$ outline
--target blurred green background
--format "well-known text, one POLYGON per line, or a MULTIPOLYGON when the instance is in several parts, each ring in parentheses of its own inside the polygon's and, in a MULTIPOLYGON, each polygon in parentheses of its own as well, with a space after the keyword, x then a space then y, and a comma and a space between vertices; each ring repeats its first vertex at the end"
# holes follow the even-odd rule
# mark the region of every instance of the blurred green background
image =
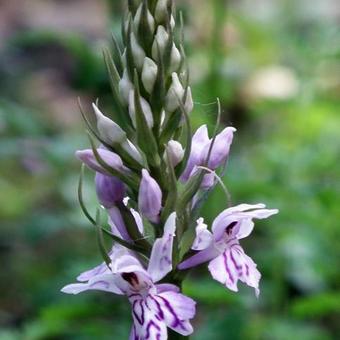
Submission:
MULTIPOLYGON (((181 0, 177 7, 183 10, 186 26, 186 39, 196 110, 191 116, 194 127, 206 122, 213 126, 216 115, 215 97, 220 97, 223 108, 223 125, 231 124, 238 128, 225 179, 234 203, 267 203, 270 208, 280 208, 280 214, 267 221, 258 223, 252 237, 242 242, 247 252, 257 263, 262 273, 261 295, 258 301, 250 289, 242 287, 238 294, 228 291, 210 279, 206 268, 196 271, 185 284, 185 291, 199 302, 193 339, 235 340, 276 339, 322 340, 340 338, 340 109, 340 4, 338 0, 254 0, 181 0)), ((29 0, 0 0, 0 216, 1 220, 0 239, 0 340, 75 339, 126 339, 131 324, 128 305, 124 299, 109 294, 92 292, 75 297, 63 295, 59 291, 62 286, 73 281, 78 273, 101 261, 94 239, 94 231, 80 212, 76 196, 79 164, 74 158, 74 150, 89 146, 77 106, 77 96, 87 106, 98 97, 108 112, 112 101, 101 55, 101 47, 110 43, 110 30, 119 35, 123 0, 29 0)), ((204 215, 209 223, 226 205, 221 189, 217 188, 204 209, 204 215)), ((89 174, 86 184, 86 198, 93 212, 96 203, 92 182, 93 178, 89 174)))

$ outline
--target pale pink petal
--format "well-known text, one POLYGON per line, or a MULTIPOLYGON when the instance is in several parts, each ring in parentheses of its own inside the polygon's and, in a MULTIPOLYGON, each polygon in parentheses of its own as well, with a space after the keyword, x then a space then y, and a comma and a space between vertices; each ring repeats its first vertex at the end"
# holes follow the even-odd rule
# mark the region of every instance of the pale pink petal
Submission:
POLYGON ((114 235, 123 239, 127 241, 131 241, 131 238, 126 228, 123 218, 119 209, 115 206, 114 206, 107 210, 110 217, 109 221, 110 227, 111 225, 111 230, 114 235))
POLYGON ((254 288, 257 297, 259 293, 259 282, 261 275, 257 269, 255 264, 250 257, 247 256, 239 245, 234 245, 226 250, 226 251, 215 259, 210 262, 208 267, 211 274, 214 279, 220 282, 228 288, 233 291, 238 291, 237 284, 238 280, 239 280, 254 288))
POLYGON ((176 213, 172 213, 168 218, 165 224, 164 229, 164 234, 162 238, 157 239, 154 243, 151 254, 148 269, 148 273, 151 275, 153 282, 157 282, 163 278, 167 274, 172 270, 172 260, 173 240, 175 235, 176 223, 176 213))
MULTIPOLYGON (((88 281, 95 276, 100 275, 106 273, 112 273, 110 269, 108 267, 104 261, 103 263, 91 269, 80 274, 77 278, 77 280, 83 282, 88 281)), ((130 254, 130 251, 124 247, 118 244, 114 244, 111 250, 108 254, 112 262, 114 262, 119 258, 124 255, 126 255, 130 254)))
POLYGON ((212 225, 212 230, 214 235, 214 239, 218 241, 222 238, 225 232, 228 227, 232 227, 231 233, 233 237, 237 237, 239 239, 243 238, 249 235, 253 229, 254 226, 252 220, 254 218, 259 219, 263 219, 268 217, 279 212, 277 209, 262 209, 265 207, 263 204, 253 205, 241 204, 241 205, 226 209, 215 218, 212 225))
POLYGON ((142 218, 140 214, 135 210, 131 208, 130 211, 134 218, 138 229, 141 234, 143 235, 144 231, 144 227, 142 218))
POLYGON ((165 284, 159 284, 155 285, 156 289, 157 289, 157 293, 161 293, 167 291, 172 291, 178 293, 180 292, 180 290, 178 286, 172 284, 168 284, 164 283, 165 284))
POLYGON ((153 308, 149 308, 152 303, 149 297, 146 301, 140 298, 131 299, 132 309, 132 314, 134 322, 133 330, 134 340, 167 340, 168 337, 167 332, 167 328, 165 323, 158 315, 158 311, 153 308))
POLYGON ((211 260, 217 257, 220 253, 219 249, 218 251, 213 245, 203 250, 183 261, 183 262, 178 265, 178 269, 182 270, 190 268, 198 265, 211 260))
POLYGON ((207 225, 205 224, 203 219, 199 219, 197 222, 196 231, 196 237, 192 246, 193 251, 194 250, 202 250, 208 248, 211 244, 213 240, 213 236, 211 232, 207 229, 207 225))
POLYGON ((185 336, 189 335, 193 332, 193 328, 189 320, 195 316, 196 310, 196 305, 195 301, 188 297, 182 294, 169 291, 157 295, 155 298, 159 304, 164 318, 167 326, 180 334, 185 336))
POLYGON ((226 254, 225 252, 210 262, 208 268, 213 278, 221 283, 227 287, 231 290, 236 292, 238 291, 237 284, 238 277, 234 267, 230 267, 230 263, 227 261, 231 261, 230 260, 226 254))
POLYGON ((68 294, 77 294, 85 291, 92 290, 98 290, 115 293, 116 294, 122 294, 122 291, 117 287, 113 273, 109 273, 95 276, 90 279, 87 283, 81 283, 71 284, 63 287, 61 291, 68 294))

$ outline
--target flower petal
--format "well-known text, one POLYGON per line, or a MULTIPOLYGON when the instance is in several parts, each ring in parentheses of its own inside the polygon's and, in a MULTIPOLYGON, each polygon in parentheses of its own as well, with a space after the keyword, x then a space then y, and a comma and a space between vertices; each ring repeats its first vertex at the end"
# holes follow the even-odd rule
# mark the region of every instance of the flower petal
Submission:
POLYGON ((165 224, 164 229, 164 234, 162 238, 157 239, 154 243, 151 254, 148 269, 148 273, 151 275, 153 282, 157 282, 163 278, 167 274, 172 270, 172 262, 173 240, 175 235, 176 223, 176 214, 174 211, 168 218, 165 224))
POLYGON ((213 236, 211 232, 207 229, 207 225, 204 222, 203 218, 201 218, 197 220, 196 233, 196 237, 192 246, 193 251, 194 250, 202 250, 208 248, 211 244, 213 240, 213 236))
MULTIPOLYGON (((104 261, 103 263, 91 269, 80 274, 77 278, 78 281, 83 282, 88 281, 92 278, 98 275, 100 275, 110 273, 112 274, 111 270, 108 267, 104 261)), ((110 259, 114 262, 119 258, 124 255, 128 255, 131 252, 124 247, 118 244, 114 244, 112 248, 108 255, 109 255, 110 259)))
POLYGON ((77 294, 85 291, 92 290, 98 290, 115 293, 120 295, 124 293, 116 286, 114 274, 110 273, 105 274, 97 275, 93 277, 86 283, 81 283, 71 284, 63 287, 61 291, 68 294, 77 294))
POLYGON ((159 311, 154 308, 149 308, 154 303, 149 297, 147 301, 142 299, 137 297, 138 298, 132 298, 130 301, 132 305, 132 314, 134 322, 133 329, 133 333, 134 337, 131 339, 138 340, 167 340, 167 328, 165 323, 159 315, 159 311))
POLYGON ((189 320, 193 318, 196 312, 196 302, 190 298, 182 294, 169 291, 157 295, 155 298, 158 302, 163 313, 165 321, 168 327, 172 329, 180 334, 185 336, 189 335, 193 332, 193 328, 189 320))
POLYGON ((253 229, 254 225, 252 221, 253 218, 262 219, 266 218, 274 214, 278 213, 278 209, 264 209, 265 205, 264 204, 250 205, 246 204, 242 204, 225 210, 216 217, 212 225, 212 229, 215 241, 219 241, 223 236, 227 227, 234 223, 236 224, 233 228, 231 236, 240 239, 249 236, 249 235, 253 229))
POLYGON ((234 245, 229 248, 222 254, 215 259, 211 261, 208 267, 211 274, 213 278, 223 284, 231 290, 237 292, 238 290, 237 285, 238 279, 245 283, 249 286, 255 289, 256 296, 260 295, 259 294, 259 282, 261 275, 257 269, 256 265, 250 257, 246 255, 240 245, 234 245))
POLYGON ((157 289, 157 293, 163 293, 161 292, 172 291, 178 293, 180 292, 180 288, 178 286, 171 284, 163 283, 165 284, 159 284, 155 285, 156 289, 157 289))
POLYGON ((119 209, 115 206, 114 206, 107 210, 110 217, 109 221, 110 227, 111 225, 111 230, 114 235, 122 238, 127 241, 131 241, 131 238, 126 228, 123 218, 119 209))
POLYGON ((198 265, 211 260, 218 256, 220 253, 213 245, 199 252, 191 257, 190 257, 178 265, 178 269, 182 270, 190 268, 198 265))
POLYGON ((141 216, 137 211, 132 208, 131 207, 130 211, 134 218, 138 229, 141 234, 143 235, 144 233, 144 228, 143 221, 141 216))

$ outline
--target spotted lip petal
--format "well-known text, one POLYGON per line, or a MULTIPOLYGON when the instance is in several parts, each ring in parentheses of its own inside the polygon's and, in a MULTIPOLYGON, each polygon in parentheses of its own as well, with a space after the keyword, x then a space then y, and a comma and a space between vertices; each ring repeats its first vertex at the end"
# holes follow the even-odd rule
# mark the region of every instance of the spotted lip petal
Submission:
POLYGON ((149 294, 145 299, 138 295, 131 296, 130 300, 132 307, 132 312, 134 323, 131 333, 131 339, 166 339, 168 338, 166 326, 180 334, 185 336, 189 335, 193 332, 193 328, 189 320, 193 318, 196 312, 195 307, 196 303, 191 299, 179 293, 172 291, 167 291, 157 294, 149 294))
POLYGON ((250 257, 246 255, 240 245, 234 245, 210 262, 208 268, 213 278, 221 283, 231 290, 236 292, 238 291, 237 284, 238 280, 239 280, 254 288, 257 297, 259 294, 259 283, 261 275, 257 269, 256 265, 250 257))

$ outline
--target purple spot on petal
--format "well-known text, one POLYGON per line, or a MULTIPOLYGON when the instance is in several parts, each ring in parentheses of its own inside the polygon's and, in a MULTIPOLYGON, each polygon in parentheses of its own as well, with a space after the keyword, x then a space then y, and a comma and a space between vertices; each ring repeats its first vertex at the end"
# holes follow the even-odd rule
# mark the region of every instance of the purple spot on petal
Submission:
POLYGON ((143 304, 142 306, 143 301, 141 300, 137 300, 133 302, 133 309, 132 307, 133 314, 138 322, 141 326, 143 325, 145 321, 144 311, 143 304), (137 305, 139 302, 140 311, 140 315, 138 315, 137 305))
POLYGON ((153 320, 150 320, 148 323, 147 328, 146 339, 149 339, 151 334, 151 329, 152 327, 155 328, 158 332, 156 336, 156 339, 159 340, 161 334, 159 333, 161 329, 160 328, 153 320))
POLYGON ((187 330, 183 323, 178 317, 176 313, 172 307, 168 300, 167 300, 163 297, 162 296, 158 296, 164 303, 165 306, 170 313, 173 317, 174 319, 172 324, 170 325, 174 328, 175 328, 179 327, 185 331, 187 330))
POLYGON ((242 266, 238 265, 235 259, 232 251, 230 251, 230 257, 232 261, 234 266, 238 271, 242 271, 242 266))
POLYGON ((226 271, 232 284, 234 283, 234 279, 231 273, 229 268, 228 263, 226 252, 224 253, 223 254, 224 262, 226 271))

